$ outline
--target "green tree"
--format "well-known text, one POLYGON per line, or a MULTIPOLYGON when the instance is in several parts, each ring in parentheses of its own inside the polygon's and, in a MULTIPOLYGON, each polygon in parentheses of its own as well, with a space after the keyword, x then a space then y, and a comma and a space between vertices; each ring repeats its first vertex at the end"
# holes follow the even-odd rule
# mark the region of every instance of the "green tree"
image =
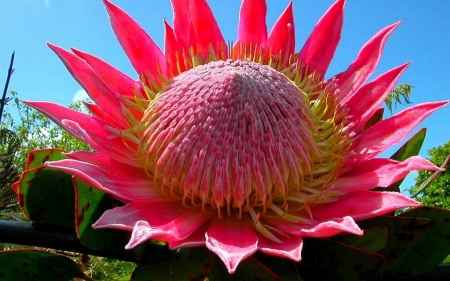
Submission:
MULTIPOLYGON (((14 158, 13 163, 18 167, 19 171, 23 171, 29 151, 44 148, 55 148, 59 147, 69 151, 85 149, 90 149, 86 144, 78 140, 56 125, 44 115, 25 105, 18 97, 17 92, 11 91, 12 102, 9 106, 17 108, 18 118, 7 109, 4 113, 2 122, 0 128, 6 128, 14 132, 17 136, 21 144, 14 158)), ((77 102, 70 105, 69 107, 79 110, 85 110, 84 106, 81 102, 77 102)))
MULTIPOLYGON (((10 218, 10 212, 13 211, 19 213, 16 196, 11 188, 11 184, 18 179, 19 174, 24 170, 26 163, 29 151, 44 148, 62 148, 68 151, 83 150, 90 150, 89 146, 78 140, 56 125, 45 116, 37 111, 25 105, 18 97, 17 92, 11 91, 11 102, 5 110, 2 116, 2 121, 0 125, 0 180, 3 181, 0 187, 0 219, 5 219, 10 218), (6 181, 1 177, 4 173, 10 180, 6 181), (12 140, 14 140, 14 149, 12 149, 12 140), (12 112, 12 108, 18 109, 12 112)), ((136 266, 134 263, 126 262, 81 254, 63 253, 72 258, 96 280, 129 280, 132 272, 136 266)), ((78 102, 70 105, 68 107, 81 111, 87 111, 82 102, 78 102)), ((0 245, 0 247, 5 249, 21 247, 17 245, 0 245)))
MULTIPOLYGON (((422 203, 427 206, 434 206, 447 209, 450 209, 450 170, 446 169, 420 193, 416 199, 422 203)), ((445 162, 450 153, 450 139, 448 142, 441 146, 436 147, 428 150, 428 154, 430 155, 429 160, 440 167, 445 162)), ((420 187, 434 172, 428 171, 420 171, 415 179, 416 183, 410 190, 410 194, 414 194, 419 191, 420 187)))

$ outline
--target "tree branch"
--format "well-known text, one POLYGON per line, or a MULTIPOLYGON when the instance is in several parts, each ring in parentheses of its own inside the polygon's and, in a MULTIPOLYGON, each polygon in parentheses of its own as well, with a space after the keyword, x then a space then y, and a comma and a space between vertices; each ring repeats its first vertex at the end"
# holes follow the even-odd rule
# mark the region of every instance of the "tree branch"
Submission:
POLYGON ((10 64, 9 67, 6 81, 3 92, 2 98, 0 101, 0 123, 1 121, 2 115, 3 113, 4 107, 7 101, 6 99, 6 95, 9 84, 10 79, 14 71, 13 66, 13 65, 15 53, 14 51, 11 56, 10 64))
POLYGON ((75 252, 104 257, 121 260, 134 262, 138 262, 137 258, 133 255, 133 251, 119 250, 95 251, 84 246, 80 241, 76 235, 66 231, 61 231, 53 228, 35 224, 10 220, 0 220, 0 243, 6 243, 26 245, 75 252))

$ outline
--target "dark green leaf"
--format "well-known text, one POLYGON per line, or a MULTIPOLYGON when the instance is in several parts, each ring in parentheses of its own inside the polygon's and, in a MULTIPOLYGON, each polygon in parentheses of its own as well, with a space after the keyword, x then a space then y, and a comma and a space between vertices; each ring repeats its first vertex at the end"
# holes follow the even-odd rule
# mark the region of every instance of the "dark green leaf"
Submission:
POLYGON ((154 258, 148 259, 138 266, 134 272, 131 281, 158 281, 175 280, 179 281, 188 280, 204 280, 210 273, 214 260, 210 252, 205 247, 198 247, 194 248, 184 248, 177 251, 170 252, 165 255, 160 255, 154 258))
POLYGON ((348 235, 344 234, 334 237, 334 241, 349 245, 353 247, 375 252, 379 251, 386 247, 387 243, 387 235, 388 231, 386 227, 375 227, 375 228, 364 230, 364 235, 360 236, 352 235, 348 235))
POLYGON ((414 156, 418 155, 425 139, 426 133, 426 128, 422 128, 394 153, 390 158, 395 160, 402 161, 412 156, 414 156))
POLYGON ((417 218, 425 218, 431 220, 433 224, 422 241, 406 256, 390 271, 393 275, 400 276, 416 276, 430 271, 440 264, 445 257, 450 254, 450 210, 428 207, 420 207, 404 213, 402 216, 405 216, 417 218))
POLYGON ((92 280, 85 275, 75 262, 68 258, 57 254, 35 250, 12 250, 0 252, 0 279, 6 281, 60 281, 71 280, 74 278, 80 278, 86 280, 92 280))
POLYGON ((76 216, 75 221, 77 234, 81 241, 85 246, 98 251, 114 249, 123 249, 130 237, 130 233, 124 231, 109 229, 93 229, 91 226, 105 211, 116 206, 112 198, 103 192, 91 187, 77 177, 74 182, 76 190, 76 216))
POLYGON ((387 246, 377 252, 386 257, 386 261, 380 270, 380 275, 388 274, 412 251, 421 243, 423 242, 429 230, 430 231, 433 224, 431 220, 425 218, 405 216, 383 216, 359 222, 358 224, 364 229, 376 227, 387 227, 387 246))
POLYGON ((305 239, 302 255, 303 259, 298 265, 298 269, 301 277, 306 281, 315 280, 368 280, 378 272, 384 261, 383 257, 377 253, 355 248, 348 245, 325 239, 311 239, 305 239))
MULTIPOLYGON (((282 258, 274 256, 261 253, 255 253, 253 257, 258 261, 268 268, 268 270, 272 272, 281 280, 285 280, 300 281, 302 280, 298 271, 297 267, 297 263, 289 259, 282 258)), ((242 268, 238 267, 238 272, 242 268)), ((248 280, 250 279, 245 279, 248 280)))
POLYGON ((74 219, 75 205, 74 207, 75 195, 71 175, 44 167, 26 171, 23 175, 19 187, 19 203, 25 214, 32 222, 44 224, 52 226, 61 227, 71 230, 75 229, 74 219))

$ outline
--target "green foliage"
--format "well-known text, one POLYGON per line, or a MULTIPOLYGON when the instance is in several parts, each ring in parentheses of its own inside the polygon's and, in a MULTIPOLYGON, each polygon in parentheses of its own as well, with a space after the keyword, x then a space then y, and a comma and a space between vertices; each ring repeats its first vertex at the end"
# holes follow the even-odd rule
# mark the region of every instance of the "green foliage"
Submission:
MULTIPOLYGON (((445 171, 441 172, 439 176, 432 181, 424 188, 423 185, 427 184, 428 179, 435 174, 431 171, 419 171, 418 175, 415 179, 415 185, 408 190, 412 194, 416 194, 420 195, 416 199, 426 206, 433 206, 448 209, 450 209, 450 170, 446 169, 445 171)), ((450 154, 450 140, 443 145, 428 150, 428 154, 430 155, 429 160, 441 167, 446 161, 450 154)), ((446 264, 450 264, 450 255, 442 262, 446 264)))
MULTIPOLYGON (((450 170, 446 169, 433 181, 422 192, 416 199, 421 202, 426 206, 433 206, 448 209, 450 209, 450 170)), ((430 155, 429 160, 439 166, 440 166, 444 163, 446 159, 450 154, 450 139, 448 142, 441 146, 436 147, 428 150, 428 154, 430 155)), ((410 193, 413 194, 418 191, 422 183, 426 181, 429 177, 433 175, 433 171, 420 171, 417 176, 415 180, 416 182, 414 186, 410 188, 410 193)))
POLYGON ((397 106, 397 104, 402 104, 403 102, 407 104, 411 104, 410 97, 411 91, 413 87, 412 85, 408 84, 405 83, 400 85, 394 89, 393 90, 390 95, 386 98, 385 103, 390 112, 392 113, 392 108, 397 106))
POLYGON ((16 207, 17 197, 11 187, 13 183, 19 179, 19 172, 17 168, 13 163, 15 154, 20 149, 20 143, 19 139, 15 133, 3 127, 0 131, 0 144, 1 148, 0 153, 0 218, 5 219, 9 217, 9 213, 8 210, 12 210, 16 207))
MULTIPOLYGON (((86 144, 76 139, 68 133, 59 127, 54 125, 52 121, 42 114, 24 104, 18 97, 17 92, 11 91, 12 102, 9 106, 15 107, 17 111, 15 115, 6 108, 0 128, 6 128, 16 133, 19 140, 22 144, 16 153, 13 162, 20 171, 23 171, 29 151, 44 148, 63 148, 67 151, 71 151, 90 148, 86 144)), ((77 110, 84 110, 83 104, 79 102, 68 106, 77 110)), ((2 151, 4 147, 0 147, 2 151)))
POLYGON ((52 281, 69 280, 76 278, 92 281, 92 279, 85 275, 74 261, 64 256, 42 251, 32 250, 12 250, 8 251, 3 251, 0 255, 0 275, 3 280, 24 280, 22 281, 45 280, 52 281))
MULTIPOLYGON (((12 98, 9 106, 5 108, 0 126, 0 132, 13 132, 2 138, 0 134, 0 157, 5 156, 0 159, 2 165, 0 172, 10 175, 11 180, 3 181, 5 187, 0 189, 0 218, 8 218, 11 211, 19 212, 15 200, 9 200, 17 198, 12 190, 11 184, 18 179, 18 175, 25 170, 29 151, 45 148, 62 148, 67 151, 84 150, 90 149, 86 144, 78 140, 56 125, 42 114, 24 104, 19 98, 17 93, 13 91, 11 93, 12 98), (16 142, 21 144, 13 147, 16 142), (11 173, 7 171, 15 171, 15 173, 11 173), (17 177, 12 178, 13 174, 17 177)), ((98 280, 129 280, 136 265, 133 263, 98 257, 88 257, 89 262, 80 262, 84 267, 91 272, 92 277, 98 280)), ((71 108, 82 111, 86 111, 82 103, 78 102, 68 106, 71 108)), ((12 248, 17 248, 13 244, 1 247, 12 248)), ((67 220, 67 223, 74 224, 73 217, 72 220, 67 220)), ((38 156, 33 162, 40 162, 38 156)), ((46 195, 41 197, 46 200, 46 195)), ((70 176, 66 176, 70 181, 70 176)), ((48 158, 45 160, 52 160, 48 158)), ((30 166, 27 168, 34 168, 30 166)))

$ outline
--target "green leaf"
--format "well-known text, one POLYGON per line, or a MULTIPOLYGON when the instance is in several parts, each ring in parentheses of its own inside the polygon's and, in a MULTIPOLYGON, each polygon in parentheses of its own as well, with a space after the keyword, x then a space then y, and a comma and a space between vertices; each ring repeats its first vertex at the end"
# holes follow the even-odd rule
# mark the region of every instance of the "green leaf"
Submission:
POLYGON ((35 168, 42 167, 46 161, 54 161, 61 160, 67 158, 61 154, 65 151, 64 150, 57 148, 50 148, 46 149, 36 150, 29 152, 26 166, 26 170, 30 170, 35 168))
POLYGON ((359 222, 357 223, 364 229, 376 227, 387 227, 387 243, 385 247, 377 252, 385 257, 386 261, 380 269, 380 274, 382 275, 386 273, 388 274, 412 251, 421 243, 423 242, 428 232, 431 228, 433 224, 431 220, 425 218, 405 216, 383 216, 359 222))
POLYGON ((156 281, 175 280, 179 281, 188 280, 202 280, 207 277, 212 267, 214 259, 212 257, 210 252, 205 247, 197 247, 195 248, 185 248, 175 251, 167 252, 163 255, 159 255, 155 257, 146 260, 135 269, 131 281, 156 281))
MULTIPOLYGON (((267 267, 267 270, 273 272, 280 280, 301 281, 302 279, 298 271, 297 267, 297 263, 289 259, 283 258, 256 252, 253 256, 255 260, 262 264, 263 264, 262 268, 267 267)), ((238 267, 238 274, 242 267, 238 267)), ((251 278, 247 278, 246 280, 251 280, 251 278)), ((265 278, 260 280, 266 280, 265 278)), ((248 260, 251 261, 251 259, 248 260)))
POLYGON ((384 261, 382 256, 374 252, 356 248, 330 240, 324 239, 316 239, 311 238, 305 239, 302 256, 302 260, 298 265, 298 270, 301 276, 304 280, 368 280, 377 273, 384 261))
MULTIPOLYGON (((293 279, 286 279, 279 277, 267 267, 257 260, 253 258, 246 259, 239 264, 238 268, 234 274, 230 275, 222 261, 205 247, 196 247, 194 248, 185 248, 175 251, 169 251, 161 252, 149 258, 136 268, 132 276, 131 281, 156 281, 175 280, 179 281, 190 280, 205 280, 207 277, 209 281, 214 281, 218 280, 223 281, 231 280, 235 281, 240 280, 265 280, 269 281, 288 280, 301 280, 297 273, 297 278, 293 279)), ((279 258, 275 261, 283 263, 284 259, 279 258)), ((284 277, 291 276, 289 273, 285 273, 284 277)), ((294 263, 290 262, 291 266, 294 263)))
POLYGON ((81 242, 87 247, 98 251, 116 249, 123 249, 130 237, 130 233, 124 231, 109 229, 94 229, 90 226, 101 217, 101 215, 107 210, 116 207, 116 204, 110 196, 97 189, 93 188, 83 181, 75 177, 74 183, 76 191, 76 213, 75 222, 77 234, 81 242))
POLYGON ((18 280, 23 281, 60 281, 71 280, 74 278, 80 278, 86 280, 92 280, 85 275, 76 263, 67 257, 47 252, 35 250, 12 250, 0 252, 0 279, 6 281, 14 281, 18 280))
POLYGON ((334 241, 349 245, 353 247, 375 252, 379 251, 387 246, 387 237, 388 229, 385 227, 375 227, 371 229, 364 230, 364 235, 360 236, 353 235, 349 234, 342 234, 334 237, 333 239, 334 241))
POLYGON ((21 178, 19 186, 19 192, 18 196, 20 205, 26 216, 33 222, 59 227, 70 230, 75 230, 74 217, 75 208, 74 203, 75 198, 74 189, 70 175, 44 167, 40 167, 25 171, 21 178))
POLYGON ((401 216, 413 217, 419 219, 428 219, 432 221, 431 227, 426 233, 426 235, 414 249, 415 250, 409 252, 390 272, 393 275, 400 276, 406 276, 410 277, 415 276, 429 272, 439 265, 446 256, 450 254, 450 211, 448 210, 430 207, 421 207, 405 212, 401 216))
POLYGON ((402 161, 403 161, 412 156, 414 156, 418 155, 425 139, 426 133, 426 128, 422 128, 394 153, 390 158, 395 160, 402 161))

